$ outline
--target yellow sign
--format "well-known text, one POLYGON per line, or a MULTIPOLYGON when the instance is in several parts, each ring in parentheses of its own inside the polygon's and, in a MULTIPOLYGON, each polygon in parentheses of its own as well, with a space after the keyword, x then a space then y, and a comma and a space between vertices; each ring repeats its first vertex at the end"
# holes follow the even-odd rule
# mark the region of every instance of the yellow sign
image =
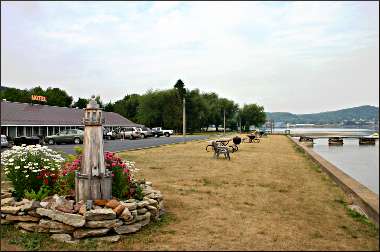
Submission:
POLYGON ((47 101, 45 96, 32 95, 32 100, 46 102, 47 101))

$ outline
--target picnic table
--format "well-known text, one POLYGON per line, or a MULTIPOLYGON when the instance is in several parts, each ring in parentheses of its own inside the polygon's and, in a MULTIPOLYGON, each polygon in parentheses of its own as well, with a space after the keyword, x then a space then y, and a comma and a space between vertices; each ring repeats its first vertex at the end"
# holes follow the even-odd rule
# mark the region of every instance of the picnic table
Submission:
POLYGON ((214 148, 213 144, 214 142, 218 144, 220 144, 220 146, 228 146, 228 143, 229 145, 230 141, 234 142, 229 147, 233 150, 231 151, 234 152, 238 150, 238 146, 237 145, 241 143, 241 138, 237 137, 233 138, 224 138, 208 141, 207 140, 208 145, 206 147, 206 151, 209 151, 209 146, 212 150, 214 148), (238 139, 235 139, 236 138, 238 139))

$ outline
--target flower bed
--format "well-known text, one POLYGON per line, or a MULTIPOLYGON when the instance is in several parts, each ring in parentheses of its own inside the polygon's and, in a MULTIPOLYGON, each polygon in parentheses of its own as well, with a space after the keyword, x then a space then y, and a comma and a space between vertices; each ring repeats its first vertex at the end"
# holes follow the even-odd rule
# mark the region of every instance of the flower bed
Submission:
POLYGON ((57 153, 45 147, 37 146, 22 146, 13 148, 2 155, 2 166, 5 173, 14 186, 11 198, 9 192, 1 191, 1 224, 15 224, 17 228, 31 232, 38 232, 51 233, 53 239, 74 243, 83 238, 106 236, 97 239, 114 242, 120 239, 120 235, 136 232, 142 227, 159 218, 164 212, 163 198, 160 192, 153 189, 151 182, 139 181, 135 180, 135 174, 138 170, 133 162, 124 161, 112 153, 105 153, 106 170, 112 172, 113 178, 112 194, 114 198, 110 200, 94 200, 91 205, 83 201, 75 202, 74 191, 74 184, 75 172, 80 169, 81 156, 79 156, 68 162, 64 163, 64 159, 57 153))

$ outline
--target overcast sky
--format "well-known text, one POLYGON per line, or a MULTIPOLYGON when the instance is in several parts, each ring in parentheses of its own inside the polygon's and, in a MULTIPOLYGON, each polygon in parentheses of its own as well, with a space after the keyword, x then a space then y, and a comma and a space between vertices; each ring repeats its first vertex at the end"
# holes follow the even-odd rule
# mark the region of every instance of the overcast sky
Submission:
POLYGON ((369 104, 379 106, 379 2, 373 2, 104 2, 7 2, 1 1, 1 85, 25 89, 39 85, 45 88, 49 86, 62 88, 75 97, 89 97, 93 94, 100 95, 105 102, 118 100, 131 93, 143 94, 149 89, 170 89, 180 77, 189 89, 197 88, 206 92, 212 91, 241 105, 245 103, 257 103, 263 105, 266 111, 286 111, 296 113, 311 113, 369 104))

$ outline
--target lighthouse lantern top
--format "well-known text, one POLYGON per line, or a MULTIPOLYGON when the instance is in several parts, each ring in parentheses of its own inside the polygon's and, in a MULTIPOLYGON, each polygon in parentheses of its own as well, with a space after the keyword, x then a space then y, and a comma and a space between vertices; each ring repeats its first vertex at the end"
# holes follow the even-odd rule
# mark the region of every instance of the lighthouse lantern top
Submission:
POLYGON ((83 123, 86 125, 90 125, 94 126, 98 125, 98 126, 102 125, 103 122, 104 124, 104 119, 102 115, 102 111, 99 106, 95 99, 95 96, 93 95, 90 100, 85 109, 85 115, 83 119, 83 123))

